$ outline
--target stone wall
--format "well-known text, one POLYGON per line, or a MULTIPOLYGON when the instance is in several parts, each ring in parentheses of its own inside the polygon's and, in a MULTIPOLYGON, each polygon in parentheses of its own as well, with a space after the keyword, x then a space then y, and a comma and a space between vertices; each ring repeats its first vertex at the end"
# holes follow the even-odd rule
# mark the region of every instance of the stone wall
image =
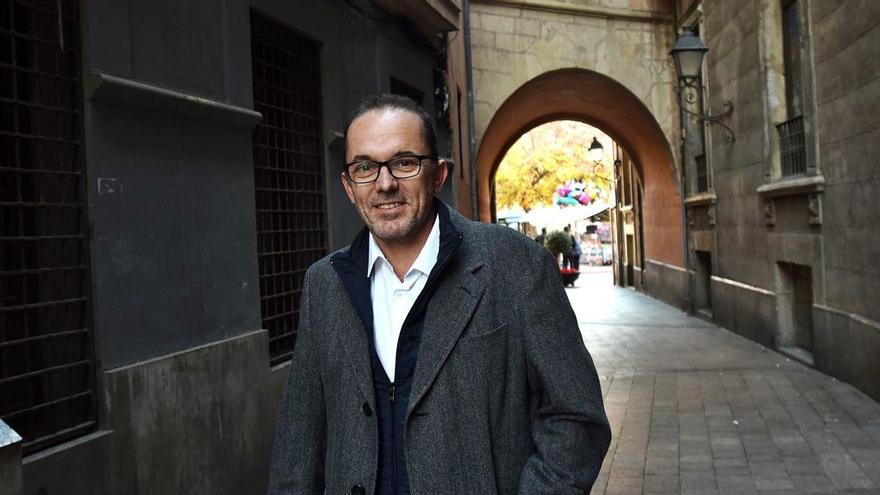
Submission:
POLYGON ((100 380, 104 385, 101 399, 104 427, 97 432, 26 457, 24 468, 26 494, 104 495, 162 493, 209 493, 214 494, 263 493, 266 485, 277 407, 289 366, 269 367, 267 332, 259 331, 232 339, 104 372, 100 380))
POLYGON ((819 162, 825 181, 823 208, 823 226, 825 258, 826 305, 880 322, 880 305, 876 304, 880 286, 880 209, 877 204, 880 193, 880 169, 877 165, 877 152, 880 141, 880 2, 851 0, 839 2, 813 1, 812 21, 817 113, 819 162))
POLYGON ((817 330, 817 365, 858 386, 876 398, 880 398, 880 308, 877 302, 880 291, 880 209, 876 204, 880 195, 880 168, 876 163, 880 130, 880 2, 861 0, 826 2, 812 0, 812 43, 815 75, 816 115, 819 166, 825 179, 825 188, 821 204, 824 262, 824 302, 814 307, 814 324, 817 330))
POLYGON ((682 268, 664 263, 651 259, 647 259, 641 276, 644 282, 644 289, 647 294, 666 303, 682 310, 687 310, 687 272, 682 268))
POLYGON ((636 162, 644 188, 644 256, 677 266, 683 266, 681 207, 674 153, 678 140, 673 67, 668 52, 673 43, 672 14, 650 11, 651 6, 643 2, 632 8, 620 8, 617 2, 583 2, 563 8, 559 2, 494 2, 472 4, 471 11, 476 134, 479 145, 477 169, 481 219, 491 220, 491 182, 494 171, 509 144, 531 127, 547 121, 566 118, 584 121, 601 129, 627 150, 636 162))
POLYGON ((673 94, 674 69, 667 53, 672 41, 671 17, 658 15, 653 22, 619 18, 591 16, 576 13, 552 12, 490 4, 471 3, 471 19, 476 132, 478 144, 497 108, 522 84, 544 73, 563 68, 581 68, 599 72, 621 83, 641 100, 656 119, 670 143, 675 143, 676 110, 673 94))
POLYGON ((712 299, 715 321, 765 345, 785 346, 785 289, 783 262, 810 268, 812 301, 812 365, 852 383, 877 398, 880 392, 880 309, 875 298, 880 289, 880 233, 880 210, 875 206, 880 187, 880 172, 872 157, 880 137, 880 2, 851 0, 836 2, 801 0, 805 30, 804 109, 807 173, 796 177, 780 175, 780 142, 775 125, 786 120, 781 13, 777 3, 754 0, 733 0, 722 2, 704 2, 705 35, 708 41, 708 93, 711 113, 721 112, 725 99, 732 102, 735 110, 727 121, 737 135, 734 143, 725 142, 721 130, 714 126, 709 136, 710 162, 714 175, 714 226, 691 235, 715 235, 712 299))

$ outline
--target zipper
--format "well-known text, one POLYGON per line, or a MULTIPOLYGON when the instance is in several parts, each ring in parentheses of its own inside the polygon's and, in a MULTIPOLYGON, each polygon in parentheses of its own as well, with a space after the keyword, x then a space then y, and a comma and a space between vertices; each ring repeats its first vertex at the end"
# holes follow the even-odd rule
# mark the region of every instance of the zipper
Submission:
POLYGON ((396 385, 392 382, 389 386, 389 399, 391 407, 391 438, 392 474, 392 493, 397 494, 400 481, 398 477, 397 447, 396 442, 396 417, 395 394, 396 385))

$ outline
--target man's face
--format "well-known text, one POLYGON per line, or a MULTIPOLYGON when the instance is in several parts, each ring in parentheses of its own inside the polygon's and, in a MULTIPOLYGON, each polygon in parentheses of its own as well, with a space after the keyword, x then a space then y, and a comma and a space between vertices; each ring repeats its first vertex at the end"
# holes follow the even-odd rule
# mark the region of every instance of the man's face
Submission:
MULTIPOLYGON (((387 167, 381 167, 378 178, 375 182, 360 184, 351 183, 343 173, 342 183, 350 200, 375 238, 385 246, 423 243, 432 228, 433 198, 442 186, 447 176, 446 163, 440 159, 435 165, 429 160, 423 160, 420 174, 405 180, 392 177, 387 167)), ((395 109, 381 109, 367 112, 354 120, 348 130, 347 138, 346 163, 361 159, 383 161, 402 155, 425 155, 430 153, 423 136, 420 118, 412 112, 395 109)))

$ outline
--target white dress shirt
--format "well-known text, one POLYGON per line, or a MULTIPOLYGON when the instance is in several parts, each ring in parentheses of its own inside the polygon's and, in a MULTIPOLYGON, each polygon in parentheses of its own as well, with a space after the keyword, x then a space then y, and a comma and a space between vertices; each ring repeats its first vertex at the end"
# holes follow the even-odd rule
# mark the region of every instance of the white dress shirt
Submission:
POLYGON ((368 265, 367 275, 371 280, 371 296, 373 315, 375 349, 389 379, 394 383, 395 377, 396 353, 402 325, 419 295, 425 287, 429 275, 437 261, 440 246, 439 223, 439 216, 435 216, 433 227, 425 244, 401 282, 397 277, 391 265, 370 233, 369 240, 368 265))

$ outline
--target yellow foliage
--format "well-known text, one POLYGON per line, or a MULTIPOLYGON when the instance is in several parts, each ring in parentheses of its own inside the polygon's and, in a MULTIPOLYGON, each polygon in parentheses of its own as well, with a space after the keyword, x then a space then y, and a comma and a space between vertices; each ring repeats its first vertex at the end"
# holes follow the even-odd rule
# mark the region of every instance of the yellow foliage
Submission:
MULTIPOLYGON (((552 204, 556 188, 569 180, 583 181, 594 194, 598 189, 600 198, 606 199, 611 188, 610 166, 601 167, 600 175, 594 174, 594 164, 588 155, 587 149, 593 136, 602 132, 582 123, 571 121, 556 121, 539 126, 522 135, 507 152, 500 165, 495 176, 496 205, 500 208, 511 208, 520 207, 527 211, 536 207, 552 204)), ((605 144, 606 161, 611 152, 609 144, 605 144)))

